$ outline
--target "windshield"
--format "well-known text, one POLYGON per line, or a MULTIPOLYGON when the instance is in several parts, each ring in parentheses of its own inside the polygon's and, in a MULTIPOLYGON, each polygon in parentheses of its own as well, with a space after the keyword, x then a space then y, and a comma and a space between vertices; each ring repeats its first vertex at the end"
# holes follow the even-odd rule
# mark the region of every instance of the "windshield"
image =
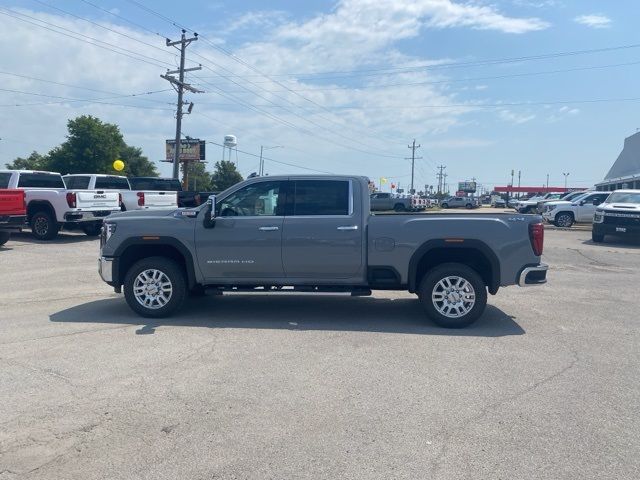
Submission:
POLYGON ((636 192, 614 192, 607 198, 606 203, 629 203, 640 204, 640 191, 636 192))

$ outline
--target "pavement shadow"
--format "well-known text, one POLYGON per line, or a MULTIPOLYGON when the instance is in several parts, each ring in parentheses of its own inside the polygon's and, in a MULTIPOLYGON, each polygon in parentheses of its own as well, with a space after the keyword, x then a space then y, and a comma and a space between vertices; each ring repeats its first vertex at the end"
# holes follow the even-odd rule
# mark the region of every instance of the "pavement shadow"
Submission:
POLYGON ((32 233, 28 230, 12 234, 10 241, 37 244, 63 244, 76 243, 90 241, 94 241, 98 239, 98 237, 89 237, 80 231, 76 232, 63 231, 59 232, 58 236, 54 239, 46 241, 39 240, 33 237, 32 233))
POLYGON ((488 306, 483 316, 474 324, 467 328, 456 330, 440 328, 427 319, 417 299, 397 299, 327 295, 271 294, 232 294, 189 299, 177 315, 168 319, 148 320, 138 316, 129 309, 122 297, 95 301, 65 309, 49 316, 51 322, 102 323, 128 325, 142 325, 136 334, 152 334, 159 326, 181 326, 215 328, 280 329, 293 330, 348 331, 481 337, 497 337, 525 334, 524 330, 516 323, 515 319, 494 306, 488 306))
POLYGON ((585 245, 590 245, 598 247, 613 247, 625 249, 633 249, 637 250, 640 249, 640 236, 628 236, 622 237, 606 235, 605 242, 596 243, 589 239, 582 242, 585 245))

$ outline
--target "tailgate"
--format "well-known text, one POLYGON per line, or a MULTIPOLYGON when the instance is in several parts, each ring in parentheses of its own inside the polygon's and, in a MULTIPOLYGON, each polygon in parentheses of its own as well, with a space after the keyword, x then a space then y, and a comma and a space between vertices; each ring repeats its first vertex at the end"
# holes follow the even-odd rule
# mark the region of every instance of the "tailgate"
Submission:
POLYGON ((22 215, 26 214, 25 205, 24 191, 15 189, 0 189, 0 215, 22 215))
POLYGON ((76 207, 85 210, 95 209, 99 210, 110 209, 116 210, 120 208, 119 197, 119 193, 114 191, 90 190, 80 190, 74 192, 77 200, 76 207))
POLYGON ((173 191, 143 191, 145 200, 144 203, 145 207, 173 207, 177 208, 178 204, 177 199, 177 192, 173 191))

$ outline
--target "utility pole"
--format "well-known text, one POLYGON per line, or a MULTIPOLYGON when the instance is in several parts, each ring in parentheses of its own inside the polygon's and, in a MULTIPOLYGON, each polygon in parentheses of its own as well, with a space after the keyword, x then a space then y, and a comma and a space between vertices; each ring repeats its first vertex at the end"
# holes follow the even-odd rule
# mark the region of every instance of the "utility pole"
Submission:
POLYGON ((415 161, 416 159, 420 159, 423 157, 415 157, 415 153, 416 149, 421 147, 421 145, 416 145, 416 143, 415 138, 412 143, 412 145, 408 145, 408 146, 412 151, 411 162, 412 160, 411 175, 411 184, 410 191, 409 193, 413 194, 415 189, 414 188, 414 171, 415 161))
POLYGON ((447 173, 443 174, 443 193, 448 193, 447 182, 446 184, 446 179, 448 175, 449 174, 445 174, 447 173))
POLYGON ((547 174, 546 177, 546 186, 548 190, 549 184, 549 174, 547 174))
POLYGON ((561 173, 564 175, 564 184, 565 192, 567 189, 567 178, 570 174, 570 172, 565 172, 561 173))
POLYGON ((438 184, 437 193, 441 195, 443 188, 443 179, 444 177, 443 172, 445 168, 446 170, 446 166, 442 165, 441 165, 437 167, 439 169, 439 173, 437 175, 438 180, 438 184))
POLYGON ((263 150, 268 150, 278 148, 284 148, 284 146, 279 145, 270 147, 266 147, 262 145, 261 146, 260 155, 259 170, 258 175, 260 176, 264 176, 264 165, 263 154, 263 150))
POLYGON ((520 198, 521 194, 521 192, 519 190, 521 186, 521 172, 519 169, 518 174, 518 192, 517 197, 520 198))
MULTIPOLYGON (((198 40, 198 34, 194 32, 194 37, 190 38, 186 38, 186 30, 182 29, 181 39, 177 41, 171 41, 166 38, 166 46, 175 46, 180 45, 180 68, 177 70, 167 71, 165 75, 160 76, 170 82, 178 94, 176 118, 175 148, 173 162, 173 178, 178 180, 179 176, 180 153, 181 147, 181 126, 183 114, 183 106, 185 103, 183 100, 184 89, 194 93, 201 93, 203 92, 194 88, 184 82, 184 76, 185 72, 199 70, 202 68, 201 66, 185 69, 185 61, 186 47, 192 42, 198 40), (176 73, 179 75, 177 79, 171 75, 176 73)), ((192 113, 193 103, 189 103, 188 113, 192 113)))

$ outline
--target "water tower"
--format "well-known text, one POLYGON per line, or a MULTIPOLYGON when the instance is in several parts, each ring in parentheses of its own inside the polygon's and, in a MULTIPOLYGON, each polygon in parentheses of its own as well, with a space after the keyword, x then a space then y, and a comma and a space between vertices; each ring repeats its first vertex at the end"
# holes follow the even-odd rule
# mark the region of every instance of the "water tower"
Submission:
POLYGON ((225 135, 223 145, 223 155, 222 160, 232 161, 232 152, 235 151, 235 158, 236 156, 235 162, 237 166, 238 161, 237 150, 237 137, 234 135, 225 135), (226 158, 227 154, 228 150, 228 159, 226 158))

